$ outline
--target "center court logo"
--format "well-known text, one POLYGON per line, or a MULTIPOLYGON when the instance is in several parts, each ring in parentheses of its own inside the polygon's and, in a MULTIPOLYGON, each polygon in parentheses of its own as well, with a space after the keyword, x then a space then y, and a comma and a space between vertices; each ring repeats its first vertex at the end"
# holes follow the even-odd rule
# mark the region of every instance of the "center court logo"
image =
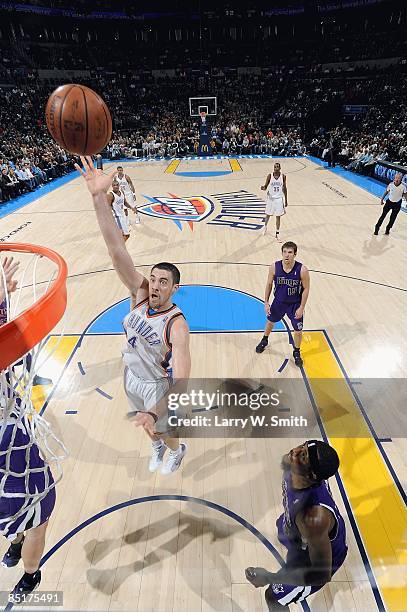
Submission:
POLYGON ((186 222, 193 231, 193 223, 199 222, 206 218, 213 212, 215 207, 213 202, 207 197, 203 196, 194 196, 187 198, 183 198, 173 194, 167 196, 152 197, 144 195, 143 197, 147 199, 150 203, 139 207, 138 210, 147 215, 171 220, 175 223, 180 230, 182 230, 182 222, 186 222))
POLYGON ((250 193, 243 189, 235 192, 213 194, 209 196, 195 196, 184 198, 174 195, 154 197, 143 195, 150 203, 137 208, 143 213, 151 216, 174 221, 179 229, 182 230, 182 222, 187 222, 192 230, 194 223, 205 219, 214 212, 216 203, 216 215, 207 221, 207 225, 221 225, 236 229, 256 231, 264 227, 265 213, 265 202, 258 195, 250 193))

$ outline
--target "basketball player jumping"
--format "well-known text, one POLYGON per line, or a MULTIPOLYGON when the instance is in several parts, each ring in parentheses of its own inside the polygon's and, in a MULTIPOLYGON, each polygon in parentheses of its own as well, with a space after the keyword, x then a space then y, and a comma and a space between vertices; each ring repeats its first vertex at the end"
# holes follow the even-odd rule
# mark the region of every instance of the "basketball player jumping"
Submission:
POLYGON ((117 166, 117 174, 116 179, 120 186, 120 189, 124 195, 126 200, 135 213, 135 223, 137 224, 141 223, 140 216, 137 211, 136 201, 136 197, 135 188, 130 177, 124 173, 122 166, 117 166))
POLYGON ((256 353, 262 353, 268 345, 268 338, 273 328, 274 324, 282 319, 284 315, 288 316, 294 329, 293 339, 294 343, 293 355, 296 366, 301 367, 303 363, 300 352, 300 347, 302 338, 303 320, 304 309, 309 295, 310 283, 309 271, 303 264, 295 260, 297 252, 297 245, 292 242, 287 242, 282 245, 282 260, 277 261, 270 266, 265 292, 265 310, 268 321, 266 325, 264 336, 256 348, 256 353), (274 299, 271 306, 268 302, 274 282, 274 299))
MULTIPOLYGON (((0 405, 0 479, 1 485, 0 508, 0 533, 10 541, 10 545, 1 562, 4 567, 15 567, 22 557, 25 572, 14 588, 13 595, 18 596, 30 593, 41 583, 40 561, 45 547, 45 535, 49 518, 55 505, 56 494, 53 478, 50 469, 46 468, 38 447, 32 440, 30 434, 32 426, 27 417, 19 418, 18 412, 20 397, 15 397, 16 411, 11 410, 5 424, 3 420, 2 408, 0 405), (30 494, 38 495, 44 492, 44 496, 36 504, 30 494)), ((13 262, 13 258, 6 258, 2 263, 6 287, 4 285, 3 275, 0 270, 0 326, 7 322, 6 290, 10 294, 17 290, 17 283, 13 277, 19 266, 19 262, 13 262)))
POLYGON ((274 170, 272 175, 270 174, 267 176, 265 184, 261 188, 261 190, 266 191, 266 202, 265 215, 266 213, 265 223, 263 231, 264 236, 267 232, 267 227, 270 217, 276 215, 276 238, 278 242, 281 242, 279 235, 281 216, 285 214, 285 209, 288 205, 288 199, 286 181, 286 176, 281 173, 281 164, 277 162, 274 165, 274 170))
POLYGON ((260 567, 250 567, 246 569, 246 578, 257 588, 269 585, 265 593, 269 611, 289 610, 288 604, 304 601, 309 595, 315 593, 331 580, 332 576, 342 565, 347 555, 346 534, 345 523, 333 499, 327 480, 337 472, 339 467, 339 458, 334 448, 322 441, 310 440, 283 456, 282 462, 283 476, 283 500, 284 512, 277 520, 278 539, 288 550, 286 562, 278 572, 272 573, 260 567))
POLYGON ((152 269, 148 280, 136 270, 109 209, 107 193, 115 172, 105 175, 93 167, 92 158, 81 158, 84 171, 76 164, 76 169, 81 173, 91 194, 99 225, 115 269, 122 283, 129 289, 132 301, 131 311, 125 318, 123 324, 125 330, 127 342, 123 352, 125 366, 124 385, 132 411, 136 413, 135 424, 143 427, 152 440, 152 452, 149 468, 152 473, 161 466, 161 473, 170 474, 178 469, 186 452, 186 444, 168 436, 166 432, 168 428, 166 414, 159 417, 155 410, 158 403, 169 389, 172 382, 167 371, 171 362, 174 382, 188 378, 190 373, 189 328, 181 311, 172 301, 173 294, 179 289, 180 275, 179 270, 172 264, 165 262, 156 264, 152 269), (170 449, 164 464, 163 460, 166 448, 170 449))
POLYGON ((108 202, 112 209, 113 216, 119 229, 122 233, 125 242, 127 241, 130 235, 130 230, 128 217, 125 213, 125 208, 132 210, 133 209, 128 202, 126 197, 121 190, 119 183, 115 178, 112 183, 112 191, 107 194, 108 202))

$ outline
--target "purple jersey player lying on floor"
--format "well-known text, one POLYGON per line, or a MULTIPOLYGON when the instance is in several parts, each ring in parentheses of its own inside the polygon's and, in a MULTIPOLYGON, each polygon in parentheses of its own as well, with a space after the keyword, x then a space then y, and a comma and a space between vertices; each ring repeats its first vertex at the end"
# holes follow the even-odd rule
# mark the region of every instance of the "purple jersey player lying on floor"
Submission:
POLYGON ((270 612, 280 610, 284 607, 288 610, 288 604, 300 602, 323 587, 344 562, 347 552, 345 524, 333 499, 326 479, 334 475, 339 467, 339 459, 335 450, 326 442, 311 440, 290 451, 282 458, 283 480, 283 499, 284 513, 277 519, 278 539, 288 550, 286 562, 280 570, 274 573, 258 567, 250 567, 246 569, 246 578, 256 587, 268 586, 265 596, 270 612))
MULTIPOLYGON (((17 565, 22 556, 25 573, 15 587, 12 594, 19 595, 30 593, 40 584, 41 574, 39 567, 45 543, 45 535, 49 519, 55 504, 55 492, 52 475, 40 455, 38 446, 32 442, 29 432, 31 426, 27 417, 21 419, 17 426, 18 416, 19 398, 15 397, 16 410, 9 413, 6 426, 4 427, 1 399, 7 399, 0 394, 0 534, 6 537, 11 543, 2 560, 2 566, 11 567, 17 565), (41 492, 45 492, 38 503, 34 503, 41 492)), ((0 271, 0 325, 7 323, 7 305, 4 278, 8 294, 13 293, 17 288, 17 284, 13 277, 18 268, 18 262, 14 262, 12 258, 6 258, 2 263, 4 274, 0 271)), ((8 381, 8 373, 3 374, 8 381)))

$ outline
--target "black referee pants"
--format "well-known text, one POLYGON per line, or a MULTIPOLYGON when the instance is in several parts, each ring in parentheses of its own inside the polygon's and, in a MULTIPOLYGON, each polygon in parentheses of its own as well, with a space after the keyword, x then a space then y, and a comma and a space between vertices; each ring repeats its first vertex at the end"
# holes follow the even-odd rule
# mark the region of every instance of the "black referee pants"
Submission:
POLYGON ((384 205, 382 213, 375 226, 375 231, 378 232, 384 220, 390 211, 391 211, 390 219, 386 228, 386 232, 389 232, 393 226, 398 214, 401 209, 402 200, 397 202, 393 202, 388 199, 384 205))

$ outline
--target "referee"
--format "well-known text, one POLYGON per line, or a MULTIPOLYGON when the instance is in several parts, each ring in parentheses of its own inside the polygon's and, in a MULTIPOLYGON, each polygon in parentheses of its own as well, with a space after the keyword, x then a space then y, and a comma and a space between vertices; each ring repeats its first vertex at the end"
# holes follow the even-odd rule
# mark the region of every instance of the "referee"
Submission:
POLYGON ((379 229, 390 210, 391 212, 390 219, 385 231, 386 236, 390 234, 390 230, 394 224, 398 214, 400 212, 403 196, 407 202, 407 186, 402 181, 402 173, 397 173, 394 178, 393 182, 389 183, 381 199, 381 204, 383 206, 383 211, 375 226, 374 235, 378 235, 379 229), (388 195, 387 203, 384 203, 384 198, 388 195))

